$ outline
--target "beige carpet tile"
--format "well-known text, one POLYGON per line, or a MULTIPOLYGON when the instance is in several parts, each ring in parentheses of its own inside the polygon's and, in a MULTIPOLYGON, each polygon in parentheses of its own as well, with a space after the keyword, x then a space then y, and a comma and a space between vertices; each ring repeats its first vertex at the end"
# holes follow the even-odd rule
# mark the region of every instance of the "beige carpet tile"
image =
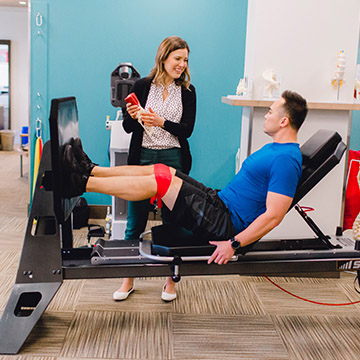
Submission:
MULTIPOLYGON (((76 247, 85 246, 88 244, 87 239, 87 231, 85 232, 74 231, 73 234, 73 247, 76 247)), ((93 240, 95 239, 91 240, 91 244, 94 244, 95 240, 93 240)))
MULTIPOLYGON (((70 357, 57 357, 56 360, 74 360, 74 358, 70 357)), ((84 359, 88 360, 99 360, 99 358, 93 358, 87 357, 84 359)), ((117 360, 128 360, 130 359, 125 359, 117 358, 117 360)), ((148 360, 146 359, 140 359, 143 360, 148 360)), ((80 359, 80 358, 76 358, 76 359, 80 359)), ((83 359, 85 358, 81 358, 82 359, 83 359)))
POLYGON ((2 250, 4 251, 0 251, 0 276, 12 275, 17 273, 18 265, 20 257, 20 255, 18 251, 10 251, 2 250))
POLYGON ((8 174, 9 178, 4 177, 0 178, 0 189, 2 192, 2 198, 6 200, 11 198, 15 205, 25 205, 29 199, 29 193, 30 195, 29 189, 27 183, 27 179, 19 178, 10 178, 10 174, 8 174))
POLYGON ((13 196, 11 195, 6 195, 5 197, 3 193, 1 196, 2 203, 1 201, 0 206, 0 213, 1 217, 0 220, 0 224, 3 220, 3 215, 6 215, 11 216, 15 218, 23 218, 25 223, 27 222, 28 211, 27 208, 27 203, 23 197, 22 198, 19 204, 14 204, 10 206, 9 207, 9 202, 13 203, 13 196))
POLYGON ((65 280, 62 284, 52 300, 49 305, 46 311, 74 311, 76 308, 80 294, 84 284, 85 280, 65 280))
MULTIPOLYGON (((345 293, 348 298, 348 302, 355 302, 360 301, 360 293, 357 292, 354 287, 354 281, 350 283, 339 283, 338 285, 339 289, 340 289, 345 293)), ((356 303, 358 304, 353 305, 357 310, 359 313, 360 309, 360 303, 356 303)), ((356 289, 359 290, 359 287, 356 283, 356 289)))
MULTIPOLYGON (((259 296, 266 309, 267 313, 271 314, 288 315, 296 315, 300 313, 304 315, 341 315, 345 316, 353 314, 356 309, 353 305, 349 306, 326 306, 315 304, 301 300, 290 295, 279 289, 269 282, 268 284, 256 284, 256 288, 259 296)), ((292 283, 284 284, 279 282, 278 284, 288 291, 303 298, 318 302, 334 304, 350 302, 348 298, 343 291, 334 284, 325 283, 323 284, 306 284, 292 283)))
POLYGON ((22 248, 24 239, 24 232, 16 232, 18 233, 13 232, 9 232, 5 233, 6 232, 0 232, 0 251, 6 250, 7 251, 18 251, 20 252, 22 248))
POLYGON ((161 294, 162 288, 165 282, 165 279, 147 280, 135 279, 135 290, 126 301, 113 301, 113 292, 117 290, 121 284, 122 279, 95 279, 85 281, 77 302, 76 310, 92 310, 113 311, 130 311, 153 312, 155 311, 168 312, 172 311, 172 305, 161 300, 161 294))
POLYGON ((23 181, 7 182, 0 178, 0 189, 2 202, 1 211, 3 213, 8 209, 8 213, 17 217, 20 215, 26 215, 27 207, 30 200, 29 193, 27 189, 27 185, 24 184, 23 181), (5 203, 7 203, 8 204, 12 203, 16 206, 6 209, 5 203), (26 191, 23 191, 25 187, 26 191))
POLYGON ((174 312, 189 314, 217 314, 238 315, 242 314, 253 315, 264 315, 265 311, 260 299, 257 294, 256 290, 251 283, 236 281, 220 280, 198 280, 192 279, 190 280, 183 280, 179 283, 178 296, 177 300, 173 302, 174 312))
MULTIPOLYGON (((0 212, 0 233, 5 233, 10 235, 12 234, 17 235, 21 234, 24 239, 27 223, 27 219, 26 215, 18 217, 16 217, 8 213, 8 211, 4 210, 0 212)), ((0 201, 2 200, 0 196, 0 201)))
POLYGON ((229 316, 173 314, 173 327, 174 359, 228 359, 288 359, 288 353, 269 316, 229 316))
POLYGON ((360 316, 343 317, 333 316, 302 316, 274 316, 273 319, 276 328, 289 352, 291 359, 312 360, 351 360, 360 359, 360 344, 359 340, 360 326, 360 316))
MULTIPOLYGON (((56 360, 74 360, 74 358, 70 357, 57 357, 56 360)), ((99 358, 92 358, 86 357, 86 360, 99 360, 99 358)), ((128 359, 122 359, 118 358, 117 360, 130 360, 128 359)), ((141 360, 145 360, 147 359, 143 359, 141 360)), ((78 357, 77 359, 79 359, 78 357)), ((83 357, 82 359, 84 359, 83 357)))
POLYGON ((13 276, 0 276, 0 309, 3 311, 7 303, 13 287, 15 280, 13 276))
POLYGON ((171 334, 171 323, 170 314, 165 313, 145 312, 140 313, 134 312, 94 311, 77 312, 69 329, 61 355, 62 357, 79 358, 120 359, 173 359, 172 350, 173 346, 171 334))
MULTIPOLYGON (((336 278, 322 277, 305 277, 291 276, 287 277, 281 276, 270 276, 271 280, 272 280, 278 283, 278 282, 287 283, 305 283, 314 284, 325 283, 330 282, 328 283, 333 283, 340 280, 341 279, 336 278)), ((241 276, 241 277, 243 281, 247 281, 261 283, 268 283, 268 280, 264 277, 266 276, 241 276)))
MULTIPOLYGON (((211 280, 222 281, 236 281, 241 282, 243 281, 248 282, 251 277, 244 277, 237 275, 202 275, 204 276, 199 275, 193 276, 182 276, 181 278, 180 285, 183 280, 189 281, 194 280, 208 280, 213 281, 211 280)), ((181 266, 180 268, 180 274, 181 272, 181 266)))
POLYGON ((43 314, 20 350, 20 354, 29 354, 39 356, 58 356, 63 346, 68 329, 74 316, 73 312, 48 312, 43 314))
POLYGON ((15 355, 11 355, 5 356, 0 355, 0 360, 61 360, 57 357, 47 356, 33 356, 15 355))

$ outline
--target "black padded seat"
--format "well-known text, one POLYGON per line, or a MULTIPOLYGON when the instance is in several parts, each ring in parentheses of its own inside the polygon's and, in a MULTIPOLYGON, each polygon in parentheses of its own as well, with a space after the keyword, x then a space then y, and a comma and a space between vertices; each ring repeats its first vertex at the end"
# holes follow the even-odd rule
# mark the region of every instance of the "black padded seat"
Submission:
POLYGON ((151 231, 152 239, 152 254, 163 256, 178 256, 211 255, 215 248, 215 246, 209 244, 209 239, 201 238, 198 237, 191 232, 185 229, 172 224, 165 224, 152 227, 151 231))
MULTIPOLYGON (((292 204, 289 210, 295 205, 329 173, 340 161, 346 149, 346 145, 342 141, 341 136, 335 131, 324 129, 317 131, 314 135, 303 144, 300 149, 303 157, 303 173, 301 178, 292 204)), ((152 254, 164 256, 188 256, 211 255, 215 248, 208 243, 209 239, 200 239, 190 232, 173 225, 166 224, 153 227, 151 231, 152 235, 152 254)), ((250 250, 254 247, 255 243, 241 249, 243 253, 250 250)))

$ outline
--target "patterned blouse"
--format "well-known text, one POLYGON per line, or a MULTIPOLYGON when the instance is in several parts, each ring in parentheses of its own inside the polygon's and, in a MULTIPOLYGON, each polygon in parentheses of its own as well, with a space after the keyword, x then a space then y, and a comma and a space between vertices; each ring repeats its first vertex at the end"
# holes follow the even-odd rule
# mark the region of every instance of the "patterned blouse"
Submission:
MULTIPOLYGON (((183 110, 182 101, 181 86, 177 86, 174 81, 167 87, 168 95, 164 102, 163 97, 164 86, 160 83, 159 87, 152 83, 150 89, 145 108, 148 113, 150 107, 161 117, 168 121, 179 123, 181 119, 183 110)), ((180 148, 180 144, 178 138, 161 127, 155 126, 151 135, 144 131, 143 135, 142 146, 146 148, 157 150, 175 148, 180 148)))

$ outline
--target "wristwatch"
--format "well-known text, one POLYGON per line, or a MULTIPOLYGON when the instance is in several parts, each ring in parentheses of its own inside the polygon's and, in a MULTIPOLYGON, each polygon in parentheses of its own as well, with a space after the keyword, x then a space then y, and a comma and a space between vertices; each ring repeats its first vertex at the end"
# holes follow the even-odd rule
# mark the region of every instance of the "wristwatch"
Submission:
POLYGON ((231 245, 234 250, 239 250, 237 249, 241 248, 241 243, 234 238, 236 237, 233 237, 229 240, 231 240, 231 245))

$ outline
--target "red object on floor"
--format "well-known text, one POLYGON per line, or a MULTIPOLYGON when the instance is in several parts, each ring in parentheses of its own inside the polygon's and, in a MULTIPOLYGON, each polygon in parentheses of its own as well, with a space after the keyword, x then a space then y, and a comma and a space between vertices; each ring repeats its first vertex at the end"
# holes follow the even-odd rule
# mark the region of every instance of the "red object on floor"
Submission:
POLYGON ((352 229, 354 221, 357 216, 360 212, 360 189, 359 185, 358 178, 359 171, 360 151, 349 150, 348 169, 348 181, 346 189, 345 202, 344 221, 343 230, 352 229), (359 160, 359 161, 351 161, 353 160, 359 160))

